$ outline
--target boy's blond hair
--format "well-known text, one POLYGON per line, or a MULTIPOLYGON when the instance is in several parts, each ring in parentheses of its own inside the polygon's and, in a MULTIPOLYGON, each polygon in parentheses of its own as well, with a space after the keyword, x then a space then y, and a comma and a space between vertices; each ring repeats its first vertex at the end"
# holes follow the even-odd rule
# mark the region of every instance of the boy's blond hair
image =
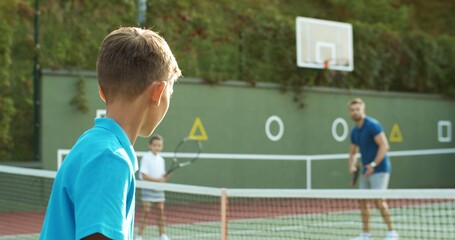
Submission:
POLYGON ((154 31, 132 27, 122 27, 110 33, 104 40, 100 48, 98 56, 97 65, 98 83, 106 98, 106 102, 112 102, 118 97, 127 100, 131 100, 139 95, 154 81, 173 81, 181 76, 181 71, 168 45, 164 39, 154 31))

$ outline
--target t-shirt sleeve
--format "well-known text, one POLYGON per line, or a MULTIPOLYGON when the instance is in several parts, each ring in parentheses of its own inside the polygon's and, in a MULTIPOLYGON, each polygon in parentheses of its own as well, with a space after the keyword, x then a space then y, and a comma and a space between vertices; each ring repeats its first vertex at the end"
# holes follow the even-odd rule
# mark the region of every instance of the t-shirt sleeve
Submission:
POLYGON ((374 122, 369 129, 370 129, 370 132, 372 135, 374 137, 381 133, 382 131, 383 133, 383 129, 380 123, 378 122, 374 122))
POLYGON ((358 141, 357 143, 355 136, 356 132, 355 129, 353 129, 351 130, 350 139, 352 144, 358 145, 358 141))
POLYGON ((147 174, 148 172, 148 163, 147 158, 148 160, 148 154, 146 154, 142 157, 140 167, 140 172, 139 174, 143 173, 147 174))
POLYGON ((81 173, 76 180, 74 206, 75 210, 76 238, 79 239, 89 236, 95 233, 100 233, 111 239, 125 239, 129 237, 127 222, 125 224, 126 215, 128 211, 127 206, 131 206, 127 202, 129 190, 134 185, 134 178, 130 172, 128 162, 129 160, 122 157, 111 152, 107 152, 94 159, 81 170, 81 173))

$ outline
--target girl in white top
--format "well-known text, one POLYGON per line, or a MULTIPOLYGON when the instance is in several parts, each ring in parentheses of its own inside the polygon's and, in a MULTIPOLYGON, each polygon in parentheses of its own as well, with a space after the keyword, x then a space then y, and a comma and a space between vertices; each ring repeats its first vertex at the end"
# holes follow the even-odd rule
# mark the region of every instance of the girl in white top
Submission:
MULTIPOLYGON (((149 145, 150 152, 148 152, 142 157, 140 169, 139 178, 143 180, 158 182, 166 182, 169 177, 166 173, 164 160, 159 154, 163 148, 163 139, 160 135, 155 135, 150 138, 149 145)), ((142 240, 146 223, 151 211, 151 207, 154 206, 157 213, 157 219, 159 230, 160 240, 170 240, 164 233, 165 220, 164 213, 164 206, 165 196, 164 191, 152 190, 148 190, 142 189, 142 216, 138 223, 138 235, 136 240, 142 240)))

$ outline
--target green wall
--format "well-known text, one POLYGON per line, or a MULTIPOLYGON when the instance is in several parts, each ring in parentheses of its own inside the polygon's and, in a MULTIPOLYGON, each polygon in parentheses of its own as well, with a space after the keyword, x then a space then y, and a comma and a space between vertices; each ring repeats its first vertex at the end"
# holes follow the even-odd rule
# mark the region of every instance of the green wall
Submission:
MULTIPOLYGON (((305 90, 303 96, 305 107, 301 110, 292 100, 293 94, 282 94, 277 85, 262 85, 250 87, 242 83, 231 81, 218 85, 207 85, 196 79, 181 78, 175 85, 169 112, 156 131, 165 138, 164 152, 171 152, 179 140, 189 134, 196 117, 200 118, 208 137, 203 143, 205 153, 283 155, 313 155, 346 154, 349 146, 349 136, 342 141, 335 140, 332 131, 332 125, 336 119, 341 118, 348 124, 348 133, 353 124, 348 115, 346 103, 353 97, 362 97, 367 105, 367 113, 381 122, 388 137, 394 123, 398 124, 403 138, 402 142, 391 142, 391 151, 455 148, 455 102, 443 99, 438 96, 313 88, 305 90), (282 121, 284 133, 279 140, 273 141, 266 135, 266 122, 270 116, 278 116, 282 121), (452 138, 449 142, 438 142, 438 123, 441 119, 450 125, 451 129, 444 125, 441 138, 452 138)), ((46 71, 43 76, 42 127, 42 156, 44 169, 56 169, 57 149, 70 149, 79 135, 92 126, 97 109, 104 109, 103 102, 98 98, 96 78, 94 72, 79 72, 75 73, 46 71), (86 115, 69 104, 76 92, 76 82, 82 75, 86 80, 86 97, 90 112, 86 115)), ((221 187, 282 188, 307 188, 307 161, 281 160, 214 159, 201 159, 192 165, 175 173, 169 182, 221 187)), ((398 157, 392 157, 393 171, 391 182, 391 188, 440 187, 455 187, 455 175, 450 172, 455 166, 455 153, 433 155, 398 157)), ((350 177, 347 172, 347 160, 343 158, 332 160, 312 160, 311 165, 311 188, 347 188, 350 177)), ((147 151, 146 139, 141 138, 136 142, 135 149, 139 151, 147 151)), ((276 137, 281 129, 275 120, 269 126, 270 134, 276 137)), ((342 136, 345 130, 340 123, 335 129, 336 135, 342 136)))

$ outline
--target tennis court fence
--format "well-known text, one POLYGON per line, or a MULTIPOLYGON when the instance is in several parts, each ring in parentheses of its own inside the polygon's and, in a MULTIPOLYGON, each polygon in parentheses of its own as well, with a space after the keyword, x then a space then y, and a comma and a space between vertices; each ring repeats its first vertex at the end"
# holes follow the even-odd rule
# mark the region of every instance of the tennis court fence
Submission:
MULTIPOLYGON (((272 240, 301 239, 352 239, 361 232, 361 216, 358 205, 358 199, 370 200, 386 199, 389 205, 393 224, 400 235, 400 239, 455 239, 455 189, 405 189, 383 190, 311 190, 289 189, 227 189, 176 184, 137 181, 136 226, 141 217, 141 207, 140 194, 143 189, 165 190, 166 196, 165 210, 166 222, 166 234, 172 239, 272 240)), ((38 170, 4 166, 0 166, 0 239, 38 239, 55 175, 55 171, 38 170)), ((387 231, 386 226, 378 210, 372 207, 370 226, 373 239, 383 239, 387 231)), ((152 217, 146 222, 145 239, 158 239, 158 228, 152 210, 152 217)))

